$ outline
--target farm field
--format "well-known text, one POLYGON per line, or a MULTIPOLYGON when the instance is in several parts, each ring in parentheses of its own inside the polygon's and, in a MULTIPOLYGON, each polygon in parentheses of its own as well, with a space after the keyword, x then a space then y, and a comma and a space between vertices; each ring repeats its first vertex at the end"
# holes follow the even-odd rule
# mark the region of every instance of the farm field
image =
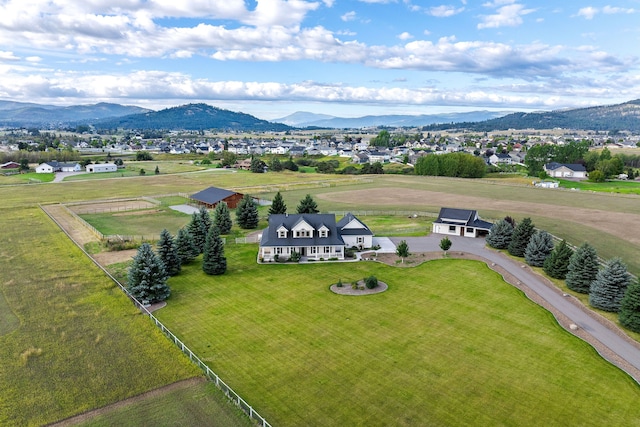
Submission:
MULTIPOLYGON (((2 218, 0 222, 4 229, 9 230, 7 244, 0 252, 0 277, 4 300, 0 301, 0 344, 3 360, 14 360, 0 368, 0 386, 10 383, 18 394, 12 394, 11 399, 0 399, 0 425, 15 425, 2 417, 28 415, 23 413, 16 415, 16 408, 33 398, 32 391, 23 394, 21 389, 28 381, 35 382, 41 371, 41 364, 46 363, 48 371, 83 380, 81 374, 68 367, 60 358, 74 362, 90 363, 99 369, 106 356, 94 354, 104 338, 95 343, 99 333, 92 334, 92 322, 79 324, 78 319, 92 318, 88 312, 103 321, 103 316, 138 320, 136 312, 127 300, 98 271, 84 276, 87 270, 94 268, 74 246, 64 246, 65 237, 35 206, 39 203, 68 202, 95 199, 148 196, 181 192, 192 193, 212 185, 270 198, 280 189, 291 212, 306 193, 312 194, 322 211, 395 210, 408 210, 437 212, 441 206, 478 209, 485 219, 495 219, 508 214, 517 219, 531 215, 536 225, 577 244, 589 239, 603 257, 622 256, 634 273, 640 272, 638 229, 629 225, 636 224, 640 213, 639 198, 634 195, 617 195, 564 191, 551 192, 518 185, 503 185, 481 180, 467 181, 404 176, 370 176, 358 182, 351 176, 281 173, 253 174, 244 172, 232 173, 205 172, 114 179, 14 186, 0 186, 0 195, 3 199, 2 218), (55 313, 55 325, 46 330, 51 336, 45 341, 40 330, 42 320, 35 320, 31 316, 55 313), (68 348, 56 348, 77 341, 83 345, 73 347, 77 353, 70 354, 68 348), (96 311, 95 304, 103 304, 105 298, 114 304, 96 311), (87 293, 68 295, 65 290, 80 290, 87 293), (21 304, 17 311, 14 305, 15 298, 20 298, 21 304), (27 317, 22 310, 33 309, 27 317), (2 309, 6 307, 12 308, 12 314, 2 309), (22 288, 23 295, 13 294, 22 288), (53 282, 55 294, 49 287, 53 282), (85 303, 95 305, 82 308, 85 303), (33 256, 34 249, 39 256, 33 256), (21 379, 14 384, 16 378, 21 379)), ((283 317, 296 325, 300 315, 294 311, 293 300, 286 300, 289 294, 299 297, 309 278, 328 282, 320 287, 326 291, 331 281, 349 280, 351 271, 347 271, 343 277, 335 277, 323 270, 323 265, 306 266, 318 271, 281 270, 292 266, 264 266, 278 272, 275 276, 255 277, 255 248, 252 254, 231 252, 235 262, 241 261, 252 275, 246 279, 247 289, 235 288, 243 298, 250 293, 266 298, 260 301, 247 297, 249 306, 240 310, 243 316, 254 313, 246 311, 262 304, 262 310, 272 310, 265 314, 256 314, 256 321, 269 321, 283 311, 293 311, 283 317), (284 296, 274 290, 282 280, 295 282, 284 296)), ((264 407, 261 399, 265 396, 269 397, 272 391, 256 392, 252 382, 263 378, 249 379, 246 367, 266 363, 260 360, 271 347, 259 338, 263 331, 260 327, 249 334, 242 348, 232 350, 237 357, 244 357, 248 364, 232 367, 232 356, 213 354, 216 345, 227 340, 226 336, 246 337, 235 330, 221 331, 219 335, 199 336, 200 332, 194 332, 195 325, 186 328, 185 335, 194 335, 198 346, 203 346, 213 369, 219 366, 226 370, 218 372, 271 422, 277 420, 270 415, 289 417, 295 410, 288 408, 287 398, 264 407), (248 361, 245 350, 254 358, 248 361), (245 394, 245 386, 252 390, 245 394)), ((79 396, 79 392, 49 386, 53 379, 39 384, 47 393, 32 418, 22 424, 36 425, 62 418, 60 414, 94 408, 131 396, 134 392, 124 392, 117 387, 104 395, 79 396), (60 407, 50 408, 51 401, 61 399, 60 407)), ((329 353, 330 359, 339 361, 324 371, 327 377, 320 380, 315 390, 321 389, 322 384, 334 382, 343 377, 355 382, 350 372, 345 372, 345 365, 360 373, 362 378, 378 386, 380 380, 366 375, 370 366, 375 366, 375 361, 366 366, 354 362, 355 356, 343 353, 329 353)), ((620 389, 611 395, 607 389, 601 392, 607 396, 628 395, 630 380, 606 363, 603 372, 594 367, 596 378, 602 376, 620 389)), ((314 316, 306 327, 323 340, 328 335, 315 328, 314 322, 324 315, 344 327, 345 322, 333 312, 345 314, 351 307, 347 306, 329 307, 319 304, 322 310, 314 316)), ((364 216, 363 220, 379 235, 391 235, 397 225, 390 224, 383 218, 364 216)), ((359 313, 360 323, 377 322, 383 325, 382 332, 388 331, 387 310, 359 313)), ((422 221, 414 226, 409 222, 395 231, 398 236, 430 229, 430 218, 418 218, 422 221)), ((400 341, 388 341, 374 349, 359 338, 352 342, 356 347, 365 346, 365 351, 377 352, 389 362, 391 358, 384 352, 387 346, 400 341)), ((302 341, 292 347, 300 352, 311 351, 320 344, 311 335, 301 335, 302 341)), ((363 383, 345 400, 354 402, 353 411, 358 411, 363 405, 360 395, 367 396, 363 383)), ((583 393, 592 388, 590 371, 577 374, 579 389, 574 393, 583 393)), ((230 290, 213 286, 203 289, 201 283, 180 285, 194 288, 186 291, 213 293, 230 290)), ((187 307, 179 294, 175 294, 170 301, 169 309, 183 310, 187 307)), ((151 328, 150 337, 137 337, 159 341, 161 349, 166 340, 151 328)), ((569 340, 570 354, 576 351, 595 355, 589 346, 578 351, 572 348, 579 345, 569 340)), ((311 358, 300 370, 305 375, 319 361, 311 358)), ((98 389, 107 386, 92 376, 84 390, 93 388, 96 381, 98 389)), ((187 364, 184 368, 188 374, 177 374, 178 379, 198 374, 187 364)), ((168 344, 165 357, 183 357, 168 344)), ((224 311, 215 315, 232 315, 233 303, 228 301, 224 311)), ((165 385, 175 380, 155 377, 152 384, 165 385)), ((196 309, 193 320, 207 319, 212 313, 200 313, 196 309)), ((420 348, 428 353, 408 352, 418 361, 432 350, 420 348)), ((404 402, 418 401, 416 396, 394 396, 404 402)), ((573 390, 575 383, 555 384, 555 380, 549 380, 556 386, 573 390)), ((423 327, 410 318, 409 312, 400 320, 423 327)), ((275 385, 274 392, 279 396, 286 383, 275 385)), ((354 269, 361 268, 358 264, 351 264, 359 278, 367 273, 354 269)), ((403 418, 391 424, 411 424, 411 420, 403 418)), ((354 334, 342 338, 347 341, 362 331, 354 327, 354 334)), ((138 389, 145 391, 156 386, 146 383, 138 389)), ((548 319, 552 329, 562 332, 552 319, 548 319)), ((620 417, 621 410, 619 405, 610 417, 620 417)), ((415 301, 420 301, 430 296, 418 293, 415 301)), ((126 353, 118 343, 112 351, 126 353)), ((487 378, 478 380, 477 384, 492 384, 487 378)), ((387 298, 394 295, 393 287, 385 296, 372 298, 387 298)), ((249 319, 241 319, 241 325, 253 325, 249 319)), ((311 400, 321 400, 322 393, 317 392, 311 400)), ((379 266, 393 270, 418 271, 413 269, 397 269, 379 266)), ((287 342, 284 337, 278 336, 278 343, 287 342)), ((520 299, 509 302, 520 307, 520 299)), ((397 307, 400 302, 394 301, 388 307, 397 307)), ((398 279, 403 285, 406 281, 403 275, 398 279)), ((319 322, 331 331, 333 326, 319 322)), ((443 395, 440 399, 455 398, 450 395, 443 395)), ((115 381, 123 382, 121 378, 114 374, 115 381)), ((119 374, 128 375, 130 367, 119 374)), ((347 410, 340 409, 340 418, 347 410)), ((421 379, 430 385, 431 379, 421 379)), ((251 245, 236 247, 250 249, 251 245)), ((445 271, 437 273, 447 277, 445 271)), ((633 408, 626 411, 634 415, 633 408)), ((570 404, 564 401, 566 406, 575 408, 570 404)), ((413 284, 406 289, 420 286, 413 284)), ((372 418, 372 424, 376 423, 377 418, 372 418)), ((359 349, 356 356, 363 355, 359 349)), ((409 367, 413 362, 405 361, 409 367)), ((455 371, 460 367, 449 367, 455 371)), ((413 306, 414 302, 412 298, 409 305, 413 306)), ((309 301, 317 301, 313 296, 309 301)), ((544 329, 543 336, 549 333, 544 329)), ((514 319, 506 318, 509 323, 514 319)), ((200 354, 199 348, 193 349, 200 354)), ((190 338, 187 343, 192 346, 190 338)))
POLYGON ((206 277, 197 262, 169 281, 174 293, 168 306, 157 313, 158 317, 192 346, 193 350, 250 402, 274 425, 461 425, 471 419, 478 425, 583 425, 600 424, 625 425, 636 423, 640 414, 637 404, 640 388, 631 378, 598 356, 590 346, 563 330, 548 312, 534 304, 481 262, 449 259, 432 261, 408 269, 367 262, 334 264, 258 265, 255 261, 256 245, 227 245, 228 273, 222 276, 206 277), (334 295, 328 288, 333 282, 357 280, 373 273, 391 287, 382 294, 358 297, 334 295))

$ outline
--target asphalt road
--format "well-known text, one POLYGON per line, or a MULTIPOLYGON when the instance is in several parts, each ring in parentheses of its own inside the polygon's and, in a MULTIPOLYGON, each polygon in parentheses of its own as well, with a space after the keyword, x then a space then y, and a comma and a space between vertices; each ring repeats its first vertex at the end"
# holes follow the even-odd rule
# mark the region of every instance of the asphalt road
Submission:
MULTIPOLYGON (((578 334, 568 330, 592 345, 603 357, 621 368, 631 375, 636 381, 640 383, 640 345, 616 331, 611 325, 607 326, 607 321, 595 313, 587 309, 572 296, 560 292, 556 287, 548 285, 539 275, 531 270, 523 261, 519 262, 486 247, 484 239, 453 236, 448 236, 452 242, 451 251, 470 253, 481 257, 502 268, 547 302, 551 307, 564 315, 587 334, 578 334)), ((406 240, 411 252, 426 252, 441 251, 439 244, 444 235, 434 234, 424 237, 402 238, 390 238, 396 244, 402 240, 406 240)))

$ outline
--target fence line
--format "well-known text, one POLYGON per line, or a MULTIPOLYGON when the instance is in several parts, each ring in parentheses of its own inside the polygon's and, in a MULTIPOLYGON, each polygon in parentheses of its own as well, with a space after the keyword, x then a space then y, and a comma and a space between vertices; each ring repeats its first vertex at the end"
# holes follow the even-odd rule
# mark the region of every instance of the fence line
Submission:
POLYGON ((327 213, 344 216, 348 213, 358 216, 396 216, 419 217, 429 217, 438 218, 438 212, 416 211, 400 211, 366 210, 358 211, 352 210, 350 211, 330 211, 327 213))
POLYGON ((139 301, 107 270, 94 259, 67 231, 62 225, 39 204, 37 205, 90 260, 116 284, 142 313, 149 317, 165 336, 171 340, 191 361, 204 371, 206 377, 225 393, 225 395, 253 420, 263 427, 272 427, 270 423, 262 416, 227 384, 212 370, 168 328, 161 322, 139 301))

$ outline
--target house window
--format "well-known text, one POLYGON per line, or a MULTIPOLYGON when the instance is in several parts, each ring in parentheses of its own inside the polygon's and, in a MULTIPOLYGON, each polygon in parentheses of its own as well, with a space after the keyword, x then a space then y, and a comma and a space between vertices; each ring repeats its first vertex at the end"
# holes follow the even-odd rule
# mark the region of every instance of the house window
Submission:
POLYGON ((457 228, 456 226, 450 225, 449 227, 449 231, 452 232, 456 232, 457 228))
POLYGON ((358 236, 356 240, 358 244, 360 244, 364 243, 364 237, 360 236, 358 236))
POLYGON ((327 231, 327 230, 322 229, 324 230, 320 230, 319 235, 320 233, 320 237, 327 237, 328 232, 327 231))
POLYGON ((280 247, 276 247, 278 248, 275 248, 274 252, 276 253, 274 254, 282 254, 282 248, 280 247))
POLYGON ((317 247, 310 247, 310 253, 312 254, 316 254, 317 252, 317 247))
POLYGON ((286 238, 287 236, 287 231, 285 230, 281 230, 279 231, 278 232, 278 238, 286 238))
POLYGON ((324 253, 330 253, 331 251, 331 247, 327 246, 325 246, 324 249, 324 253))
POLYGON ((311 237, 311 232, 308 230, 300 230, 296 231, 296 237, 311 237))

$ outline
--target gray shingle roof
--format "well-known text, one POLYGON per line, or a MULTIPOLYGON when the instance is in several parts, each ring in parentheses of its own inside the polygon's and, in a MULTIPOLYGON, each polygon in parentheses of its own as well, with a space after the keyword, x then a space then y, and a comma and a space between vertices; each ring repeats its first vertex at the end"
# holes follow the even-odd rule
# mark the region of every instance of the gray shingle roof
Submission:
POLYGON ((335 214, 275 214, 269 216, 269 226, 263 231, 260 246, 322 246, 345 245, 336 227, 335 214), (316 230, 311 237, 297 238, 293 237, 292 229, 303 220, 316 230), (283 225, 288 231, 286 238, 279 238, 276 231, 283 225), (328 237, 319 237, 317 230, 324 225, 328 230, 328 237))
POLYGON ((215 204, 237 193, 232 191, 215 187, 210 187, 206 189, 192 195, 191 198, 192 199, 209 204, 215 204))

